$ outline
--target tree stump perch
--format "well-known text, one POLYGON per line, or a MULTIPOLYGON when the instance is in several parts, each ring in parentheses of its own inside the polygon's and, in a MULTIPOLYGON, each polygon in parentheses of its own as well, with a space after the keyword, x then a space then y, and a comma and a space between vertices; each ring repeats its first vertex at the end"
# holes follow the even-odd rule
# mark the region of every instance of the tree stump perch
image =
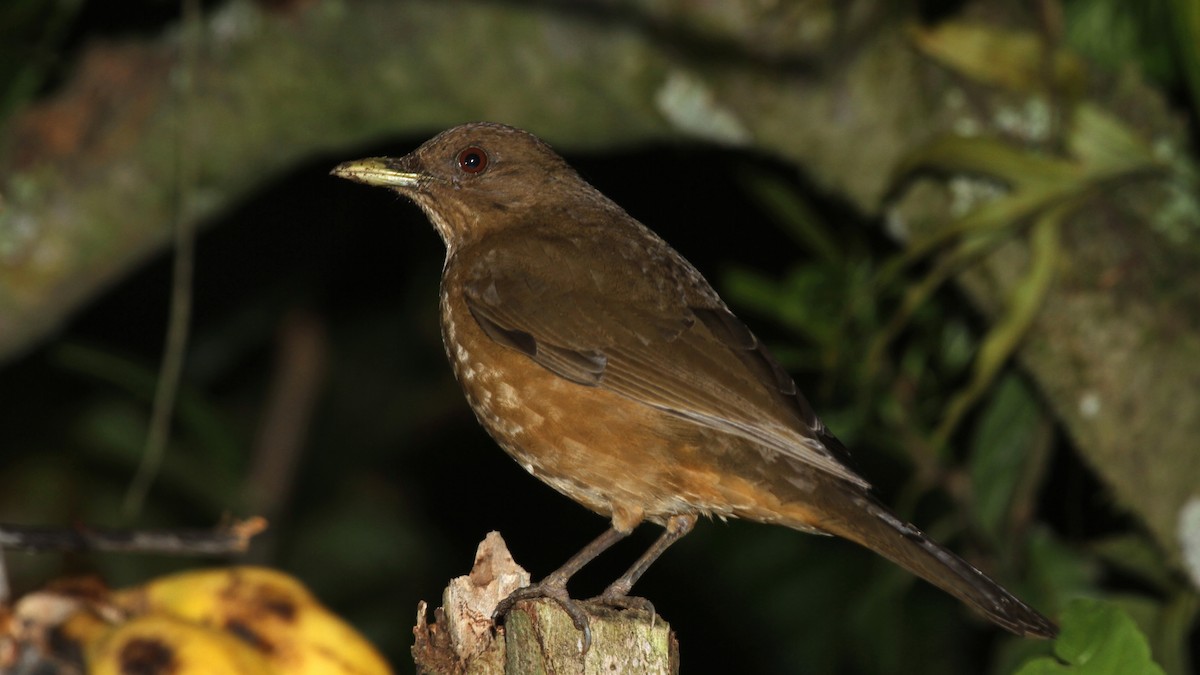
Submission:
POLYGON ((660 617, 636 610, 620 610, 581 602, 590 623, 593 644, 583 652, 583 636, 566 613, 553 599, 537 599, 518 602, 506 616, 504 625, 495 626, 490 617, 498 603, 516 589, 529 584, 531 576, 514 561, 499 533, 492 532, 481 542, 470 574, 452 580, 443 593, 443 606, 434 610, 434 623, 428 623, 426 602, 419 603, 412 652, 418 673, 433 675, 490 675, 636 673, 678 673, 678 645, 668 623, 660 617))

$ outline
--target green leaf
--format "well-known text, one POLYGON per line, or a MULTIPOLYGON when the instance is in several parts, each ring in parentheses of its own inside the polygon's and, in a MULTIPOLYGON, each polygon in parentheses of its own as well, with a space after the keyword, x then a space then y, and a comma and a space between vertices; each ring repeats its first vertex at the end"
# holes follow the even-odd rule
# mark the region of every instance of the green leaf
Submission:
POLYGON ((1067 598, 1097 594, 1097 580, 1101 570, 1095 560, 1063 542, 1047 529, 1042 527, 1032 527, 1026 537, 1026 545, 1029 573, 1033 587, 1041 589, 1053 599, 1043 603, 1050 606, 1063 604, 1063 599, 1067 598))
POLYGON ((1004 525, 1014 493, 1025 469, 1025 464, 1031 455, 1026 450, 1033 443, 1040 418, 1039 408, 1030 391, 1016 375, 1008 374, 998 382, 976 429, 969 469, 973 488, 975 510, 974 516, 981 529, 994 539, 998 539, 1004 525))
POLYGON ((1000 138, 983 136, 971 137, 951 134, 939 137, 917 148, 902 159, 892 174, 899 179, 920 167, 934 167, 953 173, 964 172, 992 176, 1016 188, 1039 188, 1054 187, 1061 190, 1078 183, 1082 177, 1081 167, 1074 162, 1032 152, 1000 138))
POLYGON ((1107 174, 1162 168, 1157 162, 1149 145, 1121 120, 1089 103, 1082 103, 1074 110, 1072 122, 1069 126, 1066 139, 1069 151, 1086 166, 1089 174, 1097 178, 1107 174))
POLYGON ((1083 89, 1086 73, 1083 61, 1067 50, 1059 49, 1053 52, 1052 72, 1053 82, 1047 82, 1046 55, 1046 41, 1035 32, 1001 30, 989 25, 950 21, 945 21, 934 27, 911 30, 911 37, 915 46, 927 56, 973 80, 1018 91, 1035 91, 1045 89, 1049 84, 1069 92, 1077 92, 1083 89))
POLYGON ((937 438, 948 440, 962 418, 988 389, 999 371, 1017 349, 1026 332, 1035 320, 1050 286, 1060 256, 1059 241, 1059 224, 1074 205, 1069 203, 1051 209, 1043 214, 1033 226, 1030 239, 1030 260, 1028 272, 1013 289, 1007 313, 990 328, 981 345, 974 364, 972 379, 966 387, 955 395, 937 432, 937 438))
POLYGON ((1053 650, 1057 658, 1042 657, 1029 661, 1015 675, 1054 675, 1063 673, 1081 675, 1164 675, 1163 669, 1152 661, 1149 645, 1128 614, 1112 603, 1091 599, 1076 599, 1069 603, 1062 614, 1061 632, 1053 650))

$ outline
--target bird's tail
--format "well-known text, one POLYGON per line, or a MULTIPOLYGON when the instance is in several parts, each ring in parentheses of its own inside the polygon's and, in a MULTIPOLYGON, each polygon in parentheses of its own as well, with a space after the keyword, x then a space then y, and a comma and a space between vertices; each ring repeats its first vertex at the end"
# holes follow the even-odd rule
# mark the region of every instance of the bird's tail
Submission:
POLYGON ((934 541, 918 528, 898 517, 872 496, 859 488, 829 481, 822 487, 842 492, 821 501, 823 516, 817 524, 808 519, 793 524, 800 529, 810 529, 815 525, 821 530, 850 540, 872 550, 980 611, 992 622, 1018 635, 1041 638, 1054 638, 1058 631, 1055 624, 957 555, 934 541))

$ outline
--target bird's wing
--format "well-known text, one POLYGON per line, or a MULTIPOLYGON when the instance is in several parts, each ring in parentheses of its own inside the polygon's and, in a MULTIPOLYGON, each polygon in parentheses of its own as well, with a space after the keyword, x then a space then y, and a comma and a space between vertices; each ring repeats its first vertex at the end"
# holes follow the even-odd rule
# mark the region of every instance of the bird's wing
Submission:
POLYGON ((602 388, 701 425, 751 439, 768 452, 776 452, 863 487, 869 485, 837 458, 846 449, 826 430, 788 374, 744 324, 731 313, 694 268, 651 234, 639 241, 594 240, 591 246, 574 239, 525 233, 519 237, 497 237, 482 246, 467 269, 460 270, 466 305, 484 332, 495 341, 523 353, 558 376, 583 385, 602 388), (655 261, 647 270, 638 266, 645 260, 655 261))

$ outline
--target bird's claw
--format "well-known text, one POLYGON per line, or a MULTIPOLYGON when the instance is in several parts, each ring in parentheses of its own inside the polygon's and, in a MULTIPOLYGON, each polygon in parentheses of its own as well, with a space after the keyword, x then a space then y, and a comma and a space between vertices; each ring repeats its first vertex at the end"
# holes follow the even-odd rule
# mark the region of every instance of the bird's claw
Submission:
POLYGON ((652 617, 656 616, 656 612, 652 602, 645 598, 631 595, 618 589, 610 587, 599 595, 588 600, 587 602, 623 610, 630 610, 646 612, 652 617))
POLYGON ((590 648, 592 637, 589 619, 578 602, 569 597, 564 584, 558 584, 544 581, 517 589, 498 604, 492 615, 494 621, 499 622, 504 618, 517 602, 530 599, 547 598, 555 601, 571 619, 575 628, 583 633, 582 640, 582 652, 586 653, 590 648))

